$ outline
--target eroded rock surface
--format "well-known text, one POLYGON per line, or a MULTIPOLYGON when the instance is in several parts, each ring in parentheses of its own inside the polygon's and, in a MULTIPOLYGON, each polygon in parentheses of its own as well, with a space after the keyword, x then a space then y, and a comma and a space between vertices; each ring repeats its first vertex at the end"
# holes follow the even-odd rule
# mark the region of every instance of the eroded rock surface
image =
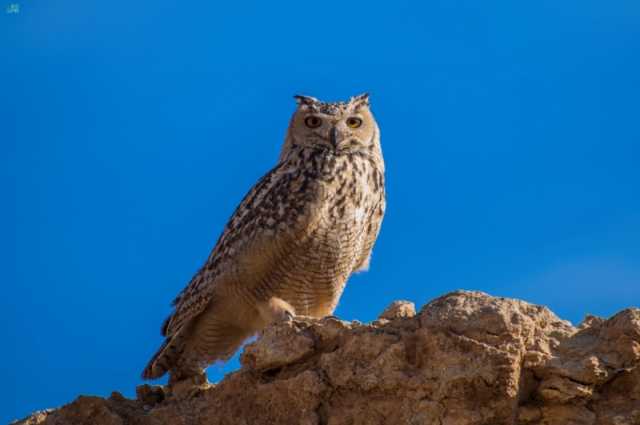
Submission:
POLYGON ((577 329, 545 308, 517 300, 493 297, 479 292, 458 291, 433 300, 416 315, 413 304, 405 301, 395 302, 374 323, 344 322, 334 318, 284 322, 266 329, 256 341, 246 347, 241 357, 242 369, 227 376, 219 383, 186 398, 167 395, 161 387, 140 386, 136 400, 129 400, 116 393, 107 399, 83 396, 58 410, 38 412, 18 424, 72 425, 89 424, 105 425, 278 424, 333 425, 366 424, 487 425, 640 425, 640 309, 627 309, 606 320, 589 316, 577 329))

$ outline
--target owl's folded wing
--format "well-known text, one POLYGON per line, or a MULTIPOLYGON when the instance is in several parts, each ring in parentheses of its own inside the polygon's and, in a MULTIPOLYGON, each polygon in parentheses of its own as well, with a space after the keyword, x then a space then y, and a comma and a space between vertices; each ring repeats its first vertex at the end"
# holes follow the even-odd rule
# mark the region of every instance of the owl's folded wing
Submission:
POLYGON ((207 261, 186 287, 174 301, 175 311, 167 319, 162 328, 162 335, 169 336, 175 334, 186 324, 205 310, 221 286, 242 284, 249 278, 255 281, 268 272, 270 267, 295 246, 295 242, 314 230, 319 220, 319 210, 313 206, 323 195, 321 186, 314 184, 306 184, 304 174, 292 173, 278 166, 265 175, 248 193, 235 211, 207 261))
POLYGON ((378 236, 386 207, 384 192, 382 192, 377 203, 371 212, 369 219, 364 242, 360 255, 353 269, 353 272, 365 271, 368 270, 371 257, 372 250, 378 236))

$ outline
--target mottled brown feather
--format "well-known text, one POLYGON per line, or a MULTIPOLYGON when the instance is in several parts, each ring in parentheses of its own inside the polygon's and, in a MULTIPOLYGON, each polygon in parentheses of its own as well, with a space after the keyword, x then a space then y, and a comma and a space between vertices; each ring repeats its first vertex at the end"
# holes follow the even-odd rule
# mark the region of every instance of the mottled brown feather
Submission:
POLYGON ((368 95, 361 95, 341 103, 324 103, 309 97, 298 97, 299 106, 292 119, 278 164, 251 189, 234 212, 207 261, 174 301, 175 310, 162 326, 165 343, 152 359, 142 375, 146 378, 155 378, 171 370, 172 382, 200 374, 209 363, 226 358, 235 351, 243 339, 275 320, 294 314, 321 316, 333 313, 350 273, 367 268, 373 246, 378 235, 385 208, 384 165, 380 148, 378 127, 369 109, 368 95), (304 119, 312 115, 321 122, 320 126, 309 127, 304 119), (348 127, 346 123, 348 117, 357 117, 361 125, 348 127))

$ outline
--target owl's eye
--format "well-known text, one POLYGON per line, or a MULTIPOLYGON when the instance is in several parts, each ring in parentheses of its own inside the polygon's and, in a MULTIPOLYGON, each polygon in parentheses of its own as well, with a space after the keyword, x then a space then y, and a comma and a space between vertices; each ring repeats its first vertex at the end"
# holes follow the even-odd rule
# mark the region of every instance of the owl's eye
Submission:
POLYGON ((355 117, 351 117, 346 120, 346 122, 347 126, 351 128, 357 128, 361 126, 362 124, 362 120, 359 118, 355 117))
POLYGON ((307 116, 304 121, 306 126, 310 128, 315 128, 319 127, 322 123, 322 121, 319 117, 315 116, 307 116))

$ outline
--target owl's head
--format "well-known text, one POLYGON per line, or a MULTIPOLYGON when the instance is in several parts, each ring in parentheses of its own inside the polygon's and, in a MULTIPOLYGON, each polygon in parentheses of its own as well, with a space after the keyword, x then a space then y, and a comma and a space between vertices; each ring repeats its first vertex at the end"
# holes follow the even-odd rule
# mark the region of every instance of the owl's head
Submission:
POLYGON ((294 148, 316 148, 333 151, 337 155, 358 152, 374 155, 379 155, 379 129, 369 107, 369 97, 367 93, 353 97, 346 102, 323 102, 313 97, 296 95, 297 108, 292 117, 281 156, 281 160, 294 148))

